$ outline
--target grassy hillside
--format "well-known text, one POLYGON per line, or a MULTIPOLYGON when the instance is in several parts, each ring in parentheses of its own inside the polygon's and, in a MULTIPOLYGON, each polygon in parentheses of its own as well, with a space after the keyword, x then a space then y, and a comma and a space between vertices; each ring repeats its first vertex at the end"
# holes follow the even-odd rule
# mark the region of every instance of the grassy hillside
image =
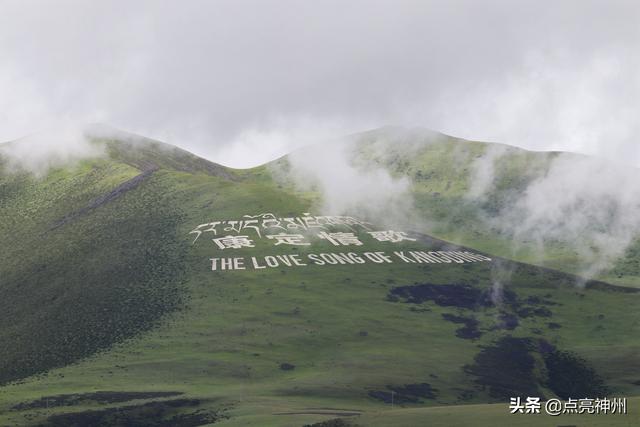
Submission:
MULTIPOLYGON (((403 261, 392 252, 471 251, 416 232, 403 242, 380 242, 356 226, 361 246, 337 247, 311 233, 303 233, 312 246, 275 245, 269 238, 255 239, 255 247, 220 250, 206 232, 195 240, 192 231, 202 224, 270 212, 277 217, 298 217, 317 208, 318 194, 300 193, 274 180, 268 167, 234 171, 152 141, 100 140, 108 155, 38 176, 0 171, 0 388, 0 425, 130 425, 145 419, 146 425, 301 426, 339 418, 356 425, 497 425, 549 425, 593 422, 587 416, 567 415, 552 419, 508 414, 507 402, 510 396, 583 397, 640 395, 640 292, 594 280, 577 289, 575 276, 495 257, 492 261, 411 263, 403 261), (307 255, 338 252, 385 253, 395 262, 311 265, 307 255), (265 256, 296 256, 310 265, 251 269, 250 256, 265 265, 265 256), (247 270, 212 271, 210 257, 245 257, 247 270)), ((628 403, 630 415, 595 417, 612 425, 632 425, 640 420, 636 398, 628 403)), ((424 170, 431 169, 426 155, 424 170)))
MULTIPOLYGON (((524 218, 512 209, 535 184, 547 178, 556 161, 561 165, 576 166, 578 172, 590 176, 585 171, 589 157, 575 154, 555 152, 534 152, 504 145, 465 140, 423 129, 388 127, 354 135, 344 143, 349 160, 362 172, 381 168, 390 172, 395 178, 408 178, 411 184, 410 193, 419 220, 414 226, 420 230, 447 240, 505 257, 577 274, 588 271, 598 257, 597 249, 589 258, 580 252, 585 248, 595 250, 590 246, 595 240, 614 231, 617 224, 607 223, 606 208, 614 213, 623 209, 618 200, 607 199, 606 193, 585 203, 578 198, 574 206, 569 207, 575 211, 586 210, 596 206, 606 213, 600 218, 581 214, 579 220, 591 221, 575 234, 536 233, 536 229, 516 233, 524 218), (593 240, 586 239, 592 234, 597 235, 593 240), (584 242, 577 242, 578 237, 585 237, 584 242)), ((640 242, 636 239, 605 268, 596 272, 597 278, 621 285, 640 286, 640 242)), ((618 176, 622 170, 627 176, 639 174, 633 168, 612 163, 593 165, 594 172, 611 177, 618 176)), ((276 169, 281 170, 289 162, 286 158, 277 163, 276 169)), ((575 185, 592 185, 593 182, 576 182, 575 185)), ((614 184, 610 186, 611 191, 619 190, 614 184)), ((626 195, 619 197, 626 203, 626 195)), ((623 232, 620 241, 627 237, 623 232)), ((558 197, 557 193, 548 197, 558 197)))

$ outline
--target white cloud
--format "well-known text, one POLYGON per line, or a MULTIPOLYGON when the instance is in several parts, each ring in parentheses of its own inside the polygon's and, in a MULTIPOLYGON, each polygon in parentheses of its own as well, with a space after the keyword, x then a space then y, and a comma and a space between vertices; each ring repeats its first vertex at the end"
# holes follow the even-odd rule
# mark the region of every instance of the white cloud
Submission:
POLYGON ((0 144, 0 156, 7 161, 8 169, 14 171, 26 171, 41 177, 51 168, 64 166, 82 159, 99 157, 105 154, 104 146, 92 143, 86 136, 84 127, 68 123, 52 128, 47 128, 42 131, 8 143, 0 144))
POLYGON ((537 1, 510 2, 370 1, 337 2, 253 1, 126 2, 118 1, 67 2, 9 1, 0 2, 0 55, 4 61, 0 77, 0 140, 10 140, 62 122, 105 122, 126 130, 176 144, 220 162, 240 166, 257 164, 305 141, 296 135, 316 134, 319 127, 339 121, 336 131, 353 132, 386 124, 419 125, 470 138, 496 140, 536 149, 554 148, 606 154, 637 164, 640 156, 633 137, 638 134, 640 64, 635 53, 640 48, 639 3, 630 1, 602 2, 575 0, 544 7, 537 1))

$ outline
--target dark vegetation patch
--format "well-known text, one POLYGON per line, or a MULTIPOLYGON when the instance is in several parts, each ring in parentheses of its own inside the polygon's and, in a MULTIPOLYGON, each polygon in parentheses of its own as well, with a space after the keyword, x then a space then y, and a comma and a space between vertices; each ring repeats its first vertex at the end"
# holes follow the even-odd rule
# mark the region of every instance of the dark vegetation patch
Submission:
POLYGON ((585 283, 585 288, 591 290, 598 290, 611 292, 624 293, 636 293, 640 292, 640 288, 627 287, 623 286, 613 285, 605 282, 590 280, 585 283))
POLYGON ((498 326, 500 329, 513 330, 520 324, 517 316, 513 314, 503 312, 498 316, 499 322, 498 326))
POLYGON ((474 339, 478 338, 483 334, 478 330, 479 322, 475 318, 471 318, 462 316, 457 316, 449 313, 445 313, 441 316, 446 320, 454 323, 463 324, 464 326, 456 330, 456 336, 460 338, 469 339, 474 339))
POLYGON ((488 294, 481 289, 467 284, 445 284, 439 285, 426 283, 415 285, 394 287, 389 291, 388 298, 391 301, 397 301, 401 300, 406 303, 420 304, 426 301, 432 301, 439 306, 456 307, 470 309, 474 309, 483 306, 489 306, 492 304, 488 294))
POLYGON ((544 339, 520 338, 507 336, 498 340, 494 345, 485 347, 474 357, 474 363, 464 368, 466 372, 476 377, 475 382, 488 390, 490 396, 499 399, 506 399, 510 397, 543 396, 539 388, 543 384, 562 399, 585 397, 604 397, 609 391, 603 380, 587 362, 575 353, 560 350, 544 339), (543 364, 545 369, 541 369, 543 364))
POLYGON ((352 417, 361 415, 363 413, 361 411, 351 410, 345 410, 334 408, 310 408, 298 411, 276 412, 272 415, 328 415, 344 417, 352 417))
POLYGON ((464 389, 463 389, 459 391, 457 395, 457 399, 460 401, 467 401, 473 398, 475 394, 474 390, 464 389))
POLYGON ((530 296, 525 299, 524 302, 525 304, 536 305, 560 305, 560 304, 551 300, 550 299, 533 295, 535 296, 530 296))
POLYGON ((450 313, 443 313, 442 316, 444 320, 454 323, 465 323, 470 319, 466 317, 462 316, 455 315, 450 313))
POLYGON ((556 346, 555 346, 543 338, 539 338, 537 342, 537 350, 543 355, 552 352, 556 350, 556 346))
POLYGON ((42 426, 47 427, 131 427, 135 426, 154 427, 194 427, 217 422, 226 417, 216 412, 200 410, 193 411, 201 402, 195 399, 175 399, 175 400, 151 402, 140 405, 136 405, 121 407, 54 415, 48 418, 42 426), (189 408, 191 412, 181 412, 189 408))
POLYGON ((302 427, 356 427, 356 425, 346 420, 339 418, 329 420, 311 424, 306 424, 302 427))
MULTIPOLYGON (((443 284, 419 283, 391 288, 387 294, 388 301, 412 304, 411 311, 416 312, 430 309, 423 303, 430 302, 443 307, 454 307, 465 310, 477 310, 496 307, 489 288, 478 286, 477 281, 471 281, 443 284)), ((539 289, 575 288, 577 283, 582 283, 586 289, 610 292, 638 293, 640 289, 626 288, 592 280, 586 282, 580 277, 555 270, 511 261, 493 257, 512 273, 513 281, 520 282, 525 276, 528 283, 534 282, 539 289)), ((549 293, 519 297, 513 290, 508 288, 502 289, 499 307, 500 311, 497 323, 489 328, 498 329, 513 330, 519 326, 522 319, 537 317, 551 319, 553 315, 552 306, 559 306, 563 304, 553 301, 553 294, 549 293)), ((468 249, 419 233, 412 233, 423 243, 427 244, 434 250, 459 250, 468 249)), ((479 324, 472 320, 459 320, 464 326, 456 331, 456 336, 473 340, 481 335, 479 324)), ((561 325, 555 322, 548 322, 549 329, 559 329, 561 325)), ((537 328, 530 331, 539 335, 544 334, 541 329, 537 328)), ((455 321, 452 317, 445 320, 455 321)))
POLYGON ((435 399, 437 390, 433 388, 429 383, 418 383, 416 384, 409 384, 402 386, 394 386, 388 385, 386 386, 387 390, 377 391, 371 391, 367 394, 373 398, 391 404, 392 402, 397 404, 414 403, 423 403, 423 399, 435 399))
MULTIPOLYGON (((412 304, 422 304, 428 301, 444 307, 454 307, 466 310, 476 310, 495 306, 490 289, 484 289, 471 284, 436 284, 425 283, 412 285, 394 287, 387 293, 387 300, 412 304)), ((501 309, 497 323, 491 327, 492 330, 499 329, 512 330, 519 326, 519 318, 542 317, 551 318, 553 313, 546 305, 558 305, 549 299, 551 295, 540 296, 534 295, 519 299, 517 293, 509 289, 502 289, 500 301, 501 309)), ((479 321, 472 317, 459 316, 451 314, 443 314, 444 319, 451 322, 463 324, 464 326, 456 330, 456 336, 465 339, 476 339, 482 336, 479 321)))
POLYGON ((477 327, 478 327, 478 321, 473 318, 471 322, 467 323, 463 327, 456 330, 456 336, 460 338, 467 339, 475 339, 479 338, 482 334, 477 327))
MULTIPOLYGON (((490 307, 495 306, 491 296, 491 290, 482 288, 469 284, 421 284, 393 287, 386 296, 389 301, 416 304, 421 304, 430 300, 440 306, 475 310, 484 307, 490 307)), ((515 292, 509 289, 502 289, 501 305, 512 308, 521 317, 539 316, 546 317, 552 316, 552 312, 546 307, 550 302, 534 297, 529 297, 524 300, 520 300, 515 292)))
POLYGON ((295 365, 288 363, 285 362, 285 363, 280 364, 280 369, 284 371, 290 371, 295 369, 295 365))
POLYGON ((526 318, 535 316, 542 317, 552 317, 552 312, 548 308, 544 307, 524 307, 516 309, 516 313, 522 318, 526 318))
POLYGON ((535 347, 531 338, 516 338, 507 336, 500 339, 492 346, 485 347, 475 356, 473 364, 465 366, 464 370, 477 378, 475 382, 484 388, 488 389, 488 394, 492 397, 503 400, 518 396, 542 396, 538 386, 538 380, 534 375, 535 359, 530 353, 535 347))
POLYGON ((85 404, 88 402, 95 402, 101 404, 107 404, 124 402, 137 399, 149 399, 178 396, 184 393, 171 391, 165 392, 128 392, 106 391, 98 391, 98 392, 75 394, 71 394, 48 396, 32 401, 18 404, 12 407, 13 410, 19 410, 40 408, 62 406, 71 406, 81 404, 85 404))
POLYGON ((600 397, 605 397, 609 391, 601 377, 597 373, 586 361, 574 353, 566 351, 562 351, 555 349, 544 354, 544 359, 548 374, 547 386, 557 395, 563 399, 583 397, 587 396, 591 398, 600 397))

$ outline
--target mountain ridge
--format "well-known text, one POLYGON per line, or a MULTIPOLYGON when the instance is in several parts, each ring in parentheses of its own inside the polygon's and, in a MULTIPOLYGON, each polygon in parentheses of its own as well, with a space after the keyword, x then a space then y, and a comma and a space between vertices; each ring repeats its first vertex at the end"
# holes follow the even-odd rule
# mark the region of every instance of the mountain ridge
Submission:
MULTIPOLYGON (((470 404, 506 403, 509 397, 535 392, 545 397, 567 396, 567 379, 557 365, 582 374, 575 384, 580 395, 639 395, 637 356, 638 290, 587 280, 584 287, 576 287, 576 275, 507 260, 473 246, 459 245, 399 228, 390 230, 359 217, 318 215, 320 194, 282 185, 267 167, 223 171, 152 143, 138 153, 135 146, 106 141, 113 146, 106 156, 83 160, 72 167, 51 169, 44 176, 0 172, 0 384, 0 425, 70 425, 150 422, 177 425, 301 425, 341 418, 374 426, 376 414, 417 426, 433 415, 428 410, 445 405, 464 418, 470 404), (492 259, 484 262, 446 261, 437 254, 462 247, 492 259), (285 233, 309 245, 274 244, 285 233), (526 363, 512 369, 500 355, 511 354, 526 363), (405 262, 400 255, 420 252, 423 262, 405 262), (213 269, 211 258, 223 259, 233 269, 213 269), (200 230, 205 234, 194 242, 192 231, 200 230), (325 227, 300 229, 301 222, 325 227)), ((473 419, 482 426, 508 422, 508 412, 490 411, 473 419)), ((446 188, 449 169, 441 160, 428 192, 446 188)), ((422 169, 407 169, 414 174, 431 166, 429 153, 412 156, 422 169)), ((463 182, 454 182, 439 196, 458 192, 463 182)), ((438 144, 427 146, 445 157, 451 153, 438 144)))

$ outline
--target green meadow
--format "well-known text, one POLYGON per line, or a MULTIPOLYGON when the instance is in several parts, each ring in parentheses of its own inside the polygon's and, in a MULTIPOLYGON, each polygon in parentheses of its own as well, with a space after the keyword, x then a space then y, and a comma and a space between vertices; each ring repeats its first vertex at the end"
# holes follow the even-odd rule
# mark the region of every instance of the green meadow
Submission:
MULTIPOLYGON (((49 171, 44 176, 12 171, 4 158, 0 168, 0 426, 82 426, 86 425, 215 426, 477 426, 636 425, 640 423, 640 294, 634 245, 614 269, 580 285, 578 256, 560 241, 541 258, 525 245, 516 253, 510 250, 510 237, 496 234, 477 220, 481 208, 465 199, 471 161, 486 150, 488 145, 447 138, 419 145, 409 154, 385 147, 386 157, 367 147, 366 140, 380 135, 364 134, 357 152, 360 163, 382 165, 393 174, 410 176, 416 207, 422 216, 432 219, 433 228, 405 230, 411 239, 398 242, 378 241, 360 227, 338 227, 339 231, 356 233, 363 245, 339 247, 305 232, 311 246, 277 245, 246 230, 255 246, 221 250, 212 239, 227 233, 202 233, 194 243, 193 229, 202 224, 271 212, 278 218, 319 214, 321 196, 313 190, 301 191, 273 176, 273 168, 288 160, 248 170, 235 170, 216 165, 173 147, 151 141, 98 140, 108 155, 49 171), (510 396, 553 398, 628 397, 628 415, 545 414, 509 414, 510 396), (465 251, 490 257, 492 261, 408 263, 392 253, 465 251), (339 252, 384 253, 394 261, 314 265, 307 255, 339 252), (251 256, 265 264, 265 256, 294 255, 309 265, 252 268, 251 256), (242 257, 246 269, 212 270, 211 258, 242 257)), ((518 171, 537 174, 554 155, 514 151, 501 171, 494 203, 502 203, 501 192, 534 178, 518 171)))

